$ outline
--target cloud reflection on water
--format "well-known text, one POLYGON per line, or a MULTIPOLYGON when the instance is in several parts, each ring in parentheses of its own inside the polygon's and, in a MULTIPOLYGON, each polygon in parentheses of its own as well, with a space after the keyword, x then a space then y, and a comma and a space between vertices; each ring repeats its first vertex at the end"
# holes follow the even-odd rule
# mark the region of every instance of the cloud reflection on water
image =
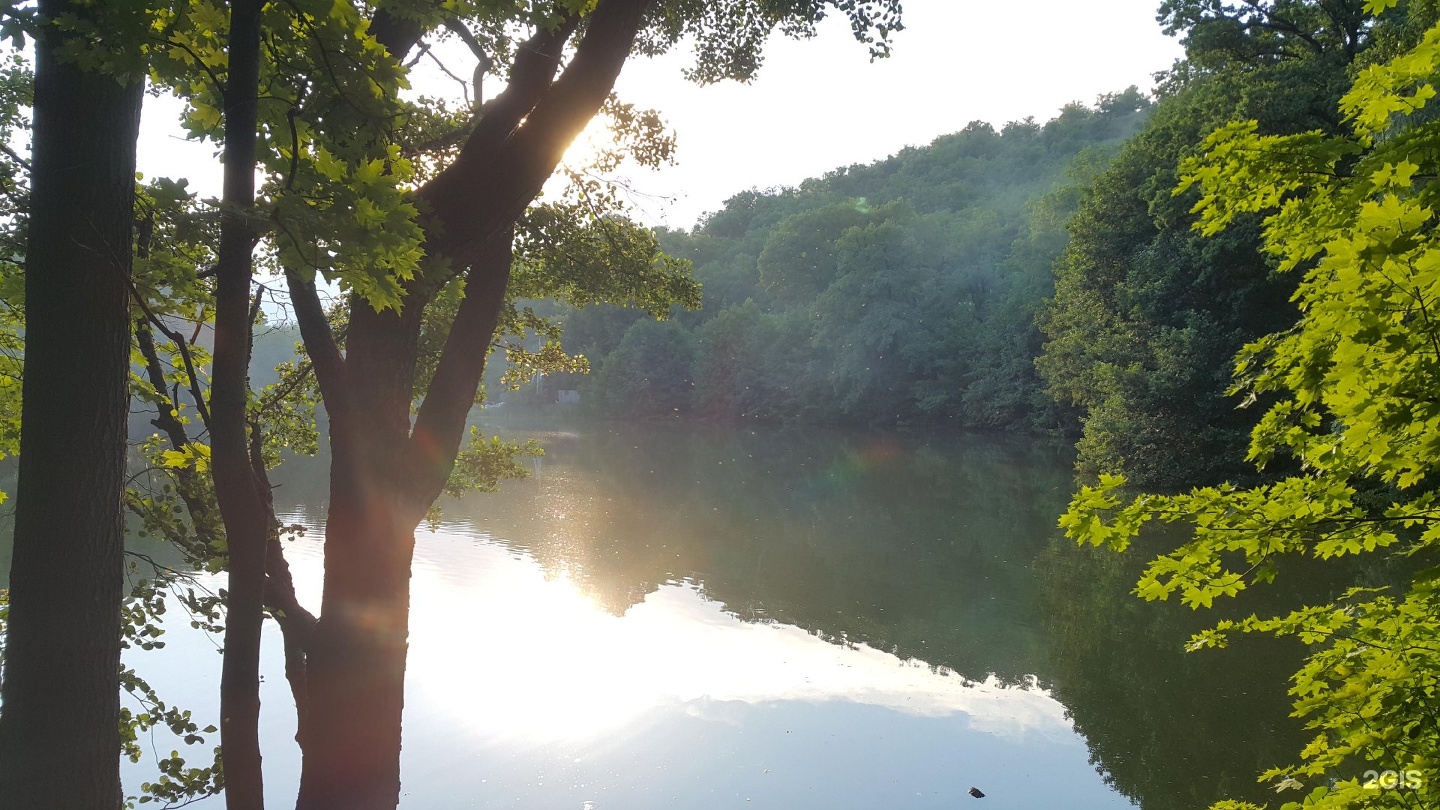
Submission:
POLYGON ((614 732, 660 706, 701 702, 846 701, 921 716, 967 715, 970 728, 1013 739, 1036 733, 1056 742, 1075 740, 1063 706, 1038 686, 1006 686, 991 678, 978 682, 867 646, 834 644, 791 625, 741 621, 704 596, 702 586, 683 582, 662 586, 618 617, 605 611, 564 574, 549 577, 537 563, 495 542, 443 532, 419 534, 412 588, 411 650, 408 671, 411 698, 442 705, 456 717, 470 718, 469 731, 484 738, 539 745, 560 739, 587 739, 614 732))

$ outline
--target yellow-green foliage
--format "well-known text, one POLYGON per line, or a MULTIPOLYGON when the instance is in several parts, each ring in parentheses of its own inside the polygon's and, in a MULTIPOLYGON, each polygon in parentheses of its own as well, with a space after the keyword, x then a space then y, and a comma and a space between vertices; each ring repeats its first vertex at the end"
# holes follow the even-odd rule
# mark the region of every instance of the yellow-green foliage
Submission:
MULTIPOLYGON (((1440 509, 1434 489, 1440 464, 1440 236, 1436 232, 1440 177, 1440 126, 1427 111, 1440 67, 1439 26, 1408 53, 1360 71, 1340 107, 1351 128, 1345 135, 1261 136, 1253 122, 1233 124, 1211 135, 1201 156, 1184 164, 1181 189, 1200 186, 1199 228, 1215 234, 1245 212, 1264 215, 1264 246, 1284 270, 1305 273, 1296 297, 1302 317, 1295 327, 1247 345, 1237 360, 1237 391, 1277 398, 1252 434, 1249 456, 1260 467, 1279 455, 1292 458, 1297 472, 1265 487, 1204 487, 1179 496, 1125 495, 1123 477, 1107 476, 1078 494, 1060 523, 1072 539, 1123 549, 1149 521, 1185 522, 1194 528, 1189 542, 1152 562, 1136 589, 1146 599, 1179 598, 1197 608, 1275 577, 1282 556, 1324 558, 1372 552, 1411 555, 1427 564, 1440 545, 1440 509), (1371 506, 1376 491, 1390 492, 1389 506, 1371 506)), ((1354 588, 1330 604, 1302 608, 1282 617, 1222 622, 1194 639, 1191 647, 1222 646, 1232 630, 1297 637, 1311 648, 1306 664, 1293 678, 1294 709, 1316 733, 1295 764, 1267 771, 1287 808, 1435 807, 1440 799, 1440 601, 1433 567, 1414 576, 1403 588, 1354 588)), ((1233 810, 1253 806, 1225 801, 1215 807, 1233 810)))

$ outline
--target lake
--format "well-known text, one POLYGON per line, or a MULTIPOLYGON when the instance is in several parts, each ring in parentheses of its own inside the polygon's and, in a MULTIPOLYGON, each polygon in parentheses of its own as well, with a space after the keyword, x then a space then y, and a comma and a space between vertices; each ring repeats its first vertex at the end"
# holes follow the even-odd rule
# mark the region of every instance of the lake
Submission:
MULTIPOLYGON (((1182 654, 1184 639, 1217 618, 1170 605, 1144 605, 1129 593, 1144 557, 1078 549, 1060 539, 1054 523, 1073 489, 1070 454, 1047 445, 989 438, 726 427, 668 422, 632 424, 578 422, 545 428, 486 425, 505 436, 538 439, 547 450, 530 479, 444 505, 441 524, 417 532, 402 769, 403 808, 951 808, 973 802, 971 786, 985 792, 984 808, 1197 808, 1223 797, 1259 797, 1254 775, 1293 756, 1303 735, 1288 714, 1285 678, 1298 664, 1294 651, 1260 639, 1218 652, 1182 654)), ((164 649, 127 658, 168 699, 209 722, 216 714, 220 659, 216 642, 175 616, 164 649)), ((312 530, 287 548, 304 603, 318 608, 326 465, 302 458, 276 476, 281 517, 312 530)), ((273 808, 293 806, 299 759, 278 638, 270 623, 262 698, 267 798, 273 808)), ((143 764, 124 767, 130 789, 153 772, 143 764)), ((162 756, 176 744, 159 735, 146 745, 162 756)))

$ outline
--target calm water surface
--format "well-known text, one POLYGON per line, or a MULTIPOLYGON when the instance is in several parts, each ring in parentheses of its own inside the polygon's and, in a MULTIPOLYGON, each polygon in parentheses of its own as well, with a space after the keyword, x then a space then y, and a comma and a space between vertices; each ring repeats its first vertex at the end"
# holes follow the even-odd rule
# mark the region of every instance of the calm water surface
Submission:
MULTIPOLYGON (((1254 775, 1296 750, 1297 730, 1285 716, 1284 677, 1296 664, 1287 651, 1261 646, 1190 656, 1178 652, 1185 637, 1215 617, 1142 604, 1129 595, 1140 559, 1078 550, 1057 540, 1054 524, 1072 489, 1069 456, 1043 447, 986 439, 603 423, 540 431, 493 425, 503 435, 538 438, 548 451, 530 480, 505 484, 501 493, 445 503, 443 524, 417 536, 402 770, 403 808, 948 808, 967 805, 971 785, 987 793, 983 808, 1199 808, 1222 796, 1255 795, 1254 775)), ((129 659, 169 700, 213 718, 220 663, 215 641, 176 620, 166 648, 129 659)), ((301 460, 284 473, 277 500, 287 519, 313 529, 288 549, 304 602, 318 608, 326 466, 301 460)), ((299 759, 277 634, 267 638, 263 725, 268 799, 275 808, 293 804, 299 759)), ((152 772, 126 766, 132 785, 152 772)), ((163 756, 174 743, 157 737, 154 749, 163 756)))

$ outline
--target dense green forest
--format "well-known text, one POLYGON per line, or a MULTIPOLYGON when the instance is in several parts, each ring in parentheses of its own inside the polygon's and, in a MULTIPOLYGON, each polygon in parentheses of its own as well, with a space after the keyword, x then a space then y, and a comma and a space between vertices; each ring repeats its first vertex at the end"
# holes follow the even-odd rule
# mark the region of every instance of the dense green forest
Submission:
POLYGON ((1369 25, 1356 8, 1337 15, 1306 3, 1287 9, 1286 23, 1305 34, 1282 34, 1243 22, 1242 17, 1206 11, 1203 4, 1176 2, 1163 6, 1161 20, 1184 39, 1188 55, 1158 86, 1159 101, 1144 131, 1127 142, 1107 169, 1093 180, 1068 228, 1073 238, 1056 265, 1056 294, 1040 320, 1048 339, 1038 365, 1053 395, 1082 409, 1084 434, 1079 444, 1081 469, 1123 472, 1140 485, 1170 489, 1254 473, 1244 459, 1249 430, 1262 409, 1240 409, 1241 400, 1231 395, 1235 355, 1246 342, 1293 325, 1298 311, 1289 301, 1299 278, 1275 273, 1276 261, 1260 252, 1259 216, 1242 216, 1221 234, 1196 231, 1198 190, 1176 194, 1182 160, 1202 152, 1205 137, 1230 121, 1253 120, 1264 134, 1338 133, 1346 127, 1336 108, 1357 69, 1392 54, 1401 43, 1413 40, 1433 12, 1421 3, 1369 25))
POLYGON ((1033 362, 1041 343, 1034 316, 1051 289, 1051 266, 1066 242, 1064 226, 1079 200, 1077 184, 1106 164, 1118 145, 1144 125, 1150 102, 1135 89, 1101 98, 1097 106, 1070 105, 1050 122, 1016 121, 998 130, 983 122, 874 164, 845 167, 794 188, 739 193, 688 233, 663 229, 659 234, 666 253, 690 260, 703 287, 703 307, 658 323, 638 311, 592 306, 565 316, 565 348, 590 357, 594 377, 581 385, 589 402, 602 413, 652 416, 681 413, 722 420, 852 421, 873 424, 943 423, 966 428, 1060 428, 1072 418, 1045 396, 1033 362))
POLYGON ((1258 217, 1243 217, 1221 235, 1204 235, 1194 229, 1197 192, 1176 195, 1180 161, 1201 151, 1204 137, 1228 121, 1254 119, 1265 133, 1338 132, 1344 125, 1335 108, 1356 69, 1392 54, 1424 29, 1429 7, 1419 3, 1364 31, 1306 4, 1287 23, 1315 33, 1265 36, 1197 3, 1170 3, 1161 10, 1161 22, 1184 39, 1187 57, 1162 76, 1152 99, 1133 89, 1100 98, 1093 108, 1074 103, 1043 125, 1027 119, 997 129, 983 122, 872 164, 844 167, 791 188, 741 192, 687 232, 660 230, 665 252, 691 261, 703 289, 703 306, 657 323, 640 311, 600 306, 564 312, 565 349, 590 359, 591 379, 556 381, 580 389, 592 411, 613 416, 689 415, 708 419, 861 423, 1056 432, 1079 438, 1081 470, 1125 472, 1134 483, 1168 489, 1248 475, 1243 449, 1258 413, 1230 394, 1235 353, 1247 342, 1295 323, 1295 277, 1280 275, 1260 249, 1258 217))

